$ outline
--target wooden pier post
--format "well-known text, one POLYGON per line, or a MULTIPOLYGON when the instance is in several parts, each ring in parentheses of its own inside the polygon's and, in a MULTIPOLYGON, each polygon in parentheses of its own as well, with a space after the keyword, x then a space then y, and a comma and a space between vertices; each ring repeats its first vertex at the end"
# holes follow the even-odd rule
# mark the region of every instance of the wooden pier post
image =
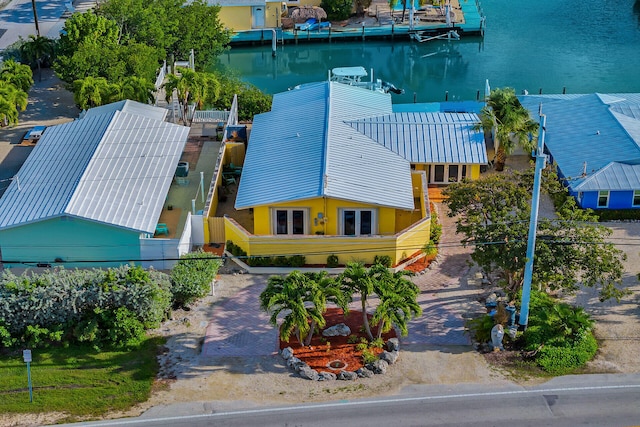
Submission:
POLYGON ((446 91, 445 94, 445 101, 448 101, 448 91, 446 91))
POLYGON ((362 23, 362 39, 364 42, 365 38, 365 25, 363 21, 362 23))
POLYGON ((563 95, 566 94, 566 87, 563 87, 562 95, 563 93, 563 95))
POLYGON ((298 31, 294 26, 294 39, 296 46, 298 43, 298 31))
POLYGON ((394 32, 395 22, 392 22, 391 29, 391 38, 393 42, 394 39, 394 32))
POLYGON ((332 37, 332 29, 331 25, 329 26, 328 39, 329 43, 331 43, 332 37))

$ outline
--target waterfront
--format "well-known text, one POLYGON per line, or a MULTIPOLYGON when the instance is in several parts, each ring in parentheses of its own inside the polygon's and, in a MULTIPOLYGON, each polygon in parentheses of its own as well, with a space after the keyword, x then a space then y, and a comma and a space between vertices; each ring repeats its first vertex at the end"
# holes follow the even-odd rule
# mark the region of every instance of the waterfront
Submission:
POLYGON ((298 84, 327 79, 327 69, 340 66, 362 66, 374 69, 376 76, 405 89, 405 95, 394 95, 394 102, 413 102, 414 98, 419 102, 444 100, 447 92, 449 100, 470 100, 483 95, 486 78, 493 87, 512 86, 519 92, 525 89, 532 93, 560 93, 566 88, 567 93, 614 92, 640 92, 640 0, 622 0, 618 2, 603 2, 599 0, 568 0, 564 2, 541 0, 534 2, 498 0, 483 0, 482 6, 487 17, 486 37, 467 37, 460 41, 436 41, 420 44, 409 41, 379 41, 287 44, 278 48, 276 59, 272 57, 270 45, 251 47, 235 47, 220 57, 220 64, 237 70, 243 78, 270 93, 280 92, 298 84))

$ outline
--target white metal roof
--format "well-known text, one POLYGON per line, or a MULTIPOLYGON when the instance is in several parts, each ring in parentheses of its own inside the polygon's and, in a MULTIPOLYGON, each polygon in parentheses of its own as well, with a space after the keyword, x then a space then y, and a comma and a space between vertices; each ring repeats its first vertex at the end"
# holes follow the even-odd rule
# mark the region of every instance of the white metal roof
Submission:
POLYGON ((382 115, 392 113, 390 95, 332 82, 320 82, 275 95, 271 112, 255 116, 236 201, 236 208, 240 209, 249 207, 325 196, 326 197, 405 209, 412 209, 414 205, 409 162, 376 143, 344 122, 346 120, 369 116, 373 114, 382 115))
POLYGON ((102 115, 111 113, 115 111, 120 111, 137 115, 157 120, 165 120, 169 110, 131 100, 123 100, 114 103, 92 108, 86 111, 84 117, 90 117, 94 115, 102 115))
POLYGON ((153 233, 177 165, 187 139, 189 128, 126 112, 112 111, 106 114, 92 114, 82 119, 48 128, 0 200, 0 229, 13 227, 64 215, 73 216, 142 232, 153 233))
POLYGON ((480 122, 479 117, 473 113, 432 113, 422 112, 412 113, 406 112, 382 116, 372 117, 348 122, 351 126, 390 150, 398 154, 413 163, 487 164, 487 157, 483 132, 474 130, 474 126, 480 122))

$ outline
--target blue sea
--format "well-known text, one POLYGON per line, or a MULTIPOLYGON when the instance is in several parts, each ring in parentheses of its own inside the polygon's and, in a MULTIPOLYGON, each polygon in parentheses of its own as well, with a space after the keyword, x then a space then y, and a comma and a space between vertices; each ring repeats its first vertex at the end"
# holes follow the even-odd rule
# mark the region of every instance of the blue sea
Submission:
POLYGON ((514 87, 517 92, 544 93, 640 92, 640 0, 621 0, 614 2, 599 0, 485 0, 482 4, 487 23, 485 37, 467 37, 459 41, 436 41, 420 44, 409 40, 318 43, 279 46, 276 58, 272 57, 269 45, 254 47, 235 47, 221 57, 219 66, 228 66, 239 71, 241 77, 270 93, 280 92, 298 84, 327 79, 327 70, 341 66, 363 66, 374 71, 375 76, 405 89, 405 95, 394 95, 394 102, 428 102, 445 100, 471 100, 484 93, 485 82, 488 78, 491 87, 514 87))

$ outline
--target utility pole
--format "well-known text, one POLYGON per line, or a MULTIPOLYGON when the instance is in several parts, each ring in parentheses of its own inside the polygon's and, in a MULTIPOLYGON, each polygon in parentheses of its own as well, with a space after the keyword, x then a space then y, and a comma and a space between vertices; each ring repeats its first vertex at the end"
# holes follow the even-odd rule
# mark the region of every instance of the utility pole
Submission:
POLYGON ((34 18, 36 31, 37 36, 40 37, 40 32, 38 20, 36 5, 36 1, 35 0, 31 0, 34 18))
POLYGON ((546 165, 546 156, 544 153, 544 143, 546 128, 546 116, 540 113, 540 126, 537 149, 534 155, 535 159, 535 168, 531 212, 526 254, 527 260, 525 266, 521 306, 519 321, 520 325, 526 329, 528 322, 530 296, 532 279, 537 226, 542 172, 546 165))

